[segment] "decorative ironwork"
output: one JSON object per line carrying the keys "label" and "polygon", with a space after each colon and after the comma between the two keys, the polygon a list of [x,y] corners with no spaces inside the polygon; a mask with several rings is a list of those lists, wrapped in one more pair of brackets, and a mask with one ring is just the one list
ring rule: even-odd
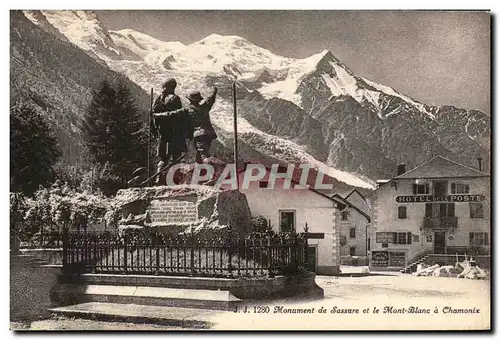
{"label": "decorative ironwork", "polygon": [[68,231],[64,231],[63,268],[67,274],[84,273],[104,273],[199,276],[214,277],[256,276],[292,275],[307,270],[307,232],[299,234],[291,233],[273,235],[256,233],[241,237],[235,236],[230,230],[222,234],[200,237],[192,233],[171,235],[145,230],[133,230],[125,233],[100,233],[92,232],[76,234]]}
{"label": "decorative ironwork", "polygon": [[458,224],[458,220],[456,216],[424,216],[423,223],[423,228],[436,229],[438,229],[457,228]]}

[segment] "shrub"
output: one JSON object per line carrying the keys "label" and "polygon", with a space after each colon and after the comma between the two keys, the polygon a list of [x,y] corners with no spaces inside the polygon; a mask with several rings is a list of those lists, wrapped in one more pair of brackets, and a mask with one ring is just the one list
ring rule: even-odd
{"label": "shrub", "polygon": [[257,234],[276,235],[276,232],[274,231],[272,226],[269,220],[268,221],[265,217],[258,215],[260,216],[256,216],[252,217],[252,231],[250,232]]}

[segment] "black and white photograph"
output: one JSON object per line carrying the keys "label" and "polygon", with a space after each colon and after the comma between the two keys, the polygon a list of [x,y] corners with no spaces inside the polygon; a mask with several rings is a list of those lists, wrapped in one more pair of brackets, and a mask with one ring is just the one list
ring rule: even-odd
{"label": "black and white photograph", "polygon": [[492,13],[488,10],[131,10],[70,10],[10,9],[9,57],[10,207],[10,330],[16,333],[39,331],[305,331],[491,331],[492,233],[492,26]]}

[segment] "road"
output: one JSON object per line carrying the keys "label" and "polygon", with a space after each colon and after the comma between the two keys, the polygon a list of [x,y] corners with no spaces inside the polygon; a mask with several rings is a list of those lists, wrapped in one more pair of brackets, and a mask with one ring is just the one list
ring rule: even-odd
{"label": "road", "polygon": [[[439,277],[416,277],[409,275],[399,275],[381,276],[372,275],[363,277],[337,277],[317,276],[316,283],[325,290],[325,298],[319,301],[299,303],[276,303],[269,305],[269,313],[265,307],[260,309],[262,313],[253,313],[254,309],[250,308],[251,313],[244,314],[236,313],[230,318],[226,317],[217,321],[216,329],[277,329],[296,330],[303,329],[334,330],[431,330],[452,329],[456,330],[479,329],[488,329],[490,324],[490,281],[485,281]],[[284,306],[283,310],[314,309],[314,313],[302,314],[280,313],[280,305]],[[469,313],[451,313],[465,310]],[[326,313],[319,313],[322,309]]]}
{"label": "road", "polygon": [[[254,309],[255,305],[247,305],[248,314],[241,312],[245,306],[241,308],[240,313],[222,314],[214,311],[212,320],[216,325],[213,329],[226,330],[393,330],[451,330],[488,329],[490,324],[490,281],[486,281],[438,277],[416,277],[409,275],[371,275],[360,277],[339,277],[317,276],[316,283],[324,289],[325,297],[321,300],[306,302],[279,301],[272,303],[263,303],[256,306],[262,307]],[[32,330],[161,330],[181,330],[177,327],[109,322],[77,319],[55,318],[33,322],[29,325],[11,325],[11,328],[28,328]]]}

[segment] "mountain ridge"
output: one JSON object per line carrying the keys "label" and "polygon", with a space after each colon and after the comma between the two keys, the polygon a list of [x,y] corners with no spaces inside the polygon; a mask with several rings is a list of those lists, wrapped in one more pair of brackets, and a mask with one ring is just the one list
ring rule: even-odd
{"label": "mountain ridge", "polygon": [[[126,75],[144,89],[158,87],[167,75],[178,79],[180,93],[215,85],[220,88],[220,100],[214,105],[213,118],[217,130],[229,137],[232,131],[231,116],[232,111],[230,87],[233,81],[237,81],[241,139],[261,154],[289,162],[306,161],[319,162],[319,165],[353,174],[373,187],[375,179],[392,175],[397,163],[406,162],[410,168],[438,154],[445,156],[469,165],[475,164],[475,158],[482,157],[489,166],[489,117],[477,110],[468,110],[447,106],[436,107],[422,103],[385,85],[376,83],[356,74],[326,49],[305,59],[287,58],[257,46],[243,37],[212,34],[190,45],[174,42],[165,42],[131,29],[123,29],[118,31],[106,31],[112,41],[111,48],[120,50],[120,57],[109,56],[106,48],[90,46],[87,40],[76,42],[90,47],[86,52],[96,55],[112,69]],[[289,148],[289,152],[283,152],[282,147]],[[106,41],[97,37],[95,41]]]}

